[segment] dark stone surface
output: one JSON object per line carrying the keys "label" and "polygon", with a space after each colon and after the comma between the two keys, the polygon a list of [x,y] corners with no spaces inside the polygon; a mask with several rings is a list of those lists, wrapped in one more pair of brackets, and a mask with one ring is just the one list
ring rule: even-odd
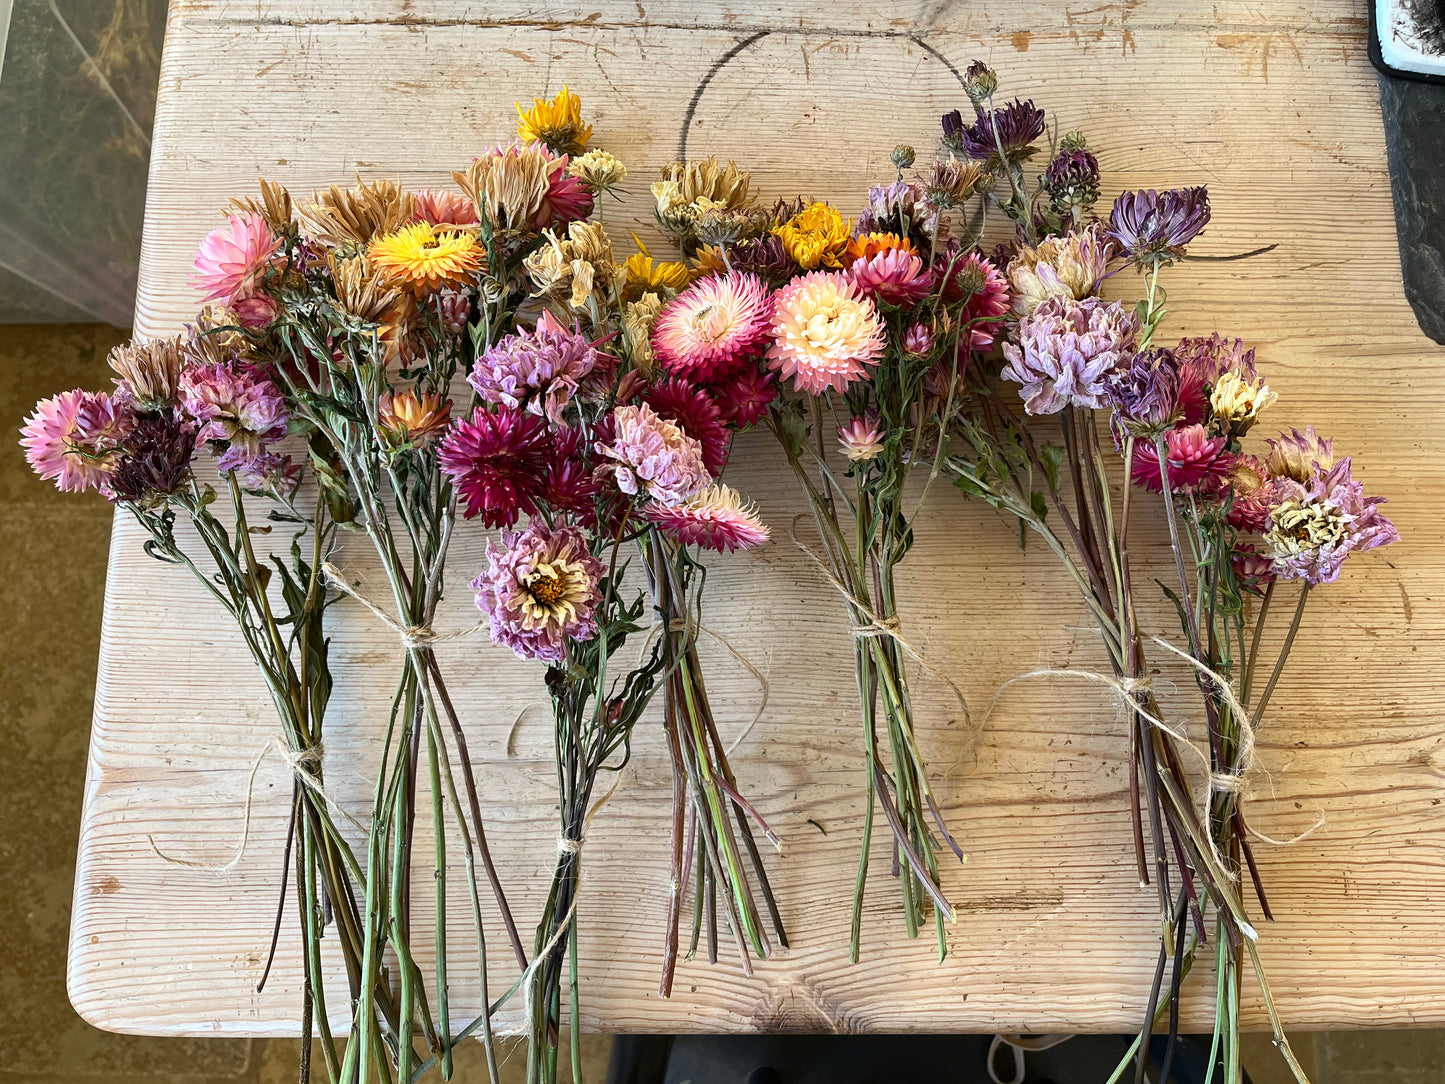
{"label": "dark stone surface", "polygon": [[1445,345],[1445,86],[1383,76],[1379,75],[1380,95],[1389,162],[1405,293],[1426,336]]}

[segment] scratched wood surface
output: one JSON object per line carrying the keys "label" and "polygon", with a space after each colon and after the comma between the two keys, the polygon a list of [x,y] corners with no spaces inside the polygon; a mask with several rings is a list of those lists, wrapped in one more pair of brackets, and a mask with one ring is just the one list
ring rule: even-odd
{"label": "scratched wood surface", "polygon": [[[581,19],[554,4],[355,1],[344,16],[323,0],[190,0],[172,5],[157,115],[136,331],[171,333],[198,305],[186,268],[223,200],[265,174],[301,192],[360,173],[428,185],[513,131],[512,100],[574,87],[602,144],[632,167],[631,198],[605,210],[614,237],[658,241],[646,204],[649,178],[680,151],[735,157],[751,166],[767,197],[805,192],[852,210],[900,140],[931,148],[938,113],[964,104],[955,72],[980,55],[997,66],[1007,94],[1037,94],[1064,128],[1085,127],[1107,171],[1106,198],[1124,186],[1209,183],[1215,220],[1195,251],[1221,255],[1275,243],[1270,254],[1241,262],[1186,264],[1169,274],[1170,332],[1241,334],[1259,347],[1261,367],[1282,396],[1270,422],[1318,425],[1351,451],[1371,491],[1387,493],[1404,540],[1319,594],[1263,735],[1251,802],[1257,828],[1282,839],[1325,821],[1309,838],[1259,856],[1279,921],[1264,931],[1263,953],[1282,1015],[1295,1028],[1445,1022],[1445,785],[1440,667],[1445,663],[1445,554],[1438,548],[1445,388],[1441,352],[1418,332],[1401,292],[1381,131],[1361,4],[1291,0],[1270,7],[1230,0],[1203,9],[1183,0],[1083,4],[902,2],[652,4],[602,0]],[[918,673],[919,735],[968,863],[944,867],[944,884],[960,910],[945,964],[903,935],[882,849],[874,857],[862,963],[846,962],[848,906],[862,811],[850,647],[838,601],[787,538],[798,500],[765,435],[743,438],[732,476],[778,529],[774,546],[714,562],[707,622],[768,676],[767,705],[732,757],[744,785],[787,843],[768,863],[794,943],[744,979],[734,959],[683,962],[671,1001],[657,999],[670,777],[655,719],[642,723],[620,792],[596,822],[587,845],[580,931],[584,1026],[604,1031],[1123,1029],[1136,1025],[1154,956],[1153,896],[1134,881],[1124,806],[1125,740],[1108,697],[1080,683],[1014,686],[983,726],[969,726],[941,681]],[[291,912],[267,992],[254,994],[272,918],[290,788],[283,763],[267,758],[256,773],[250,836],[234,872],[222,876],[164,863],[149,846],[190,861],[225,862],[237,849],[251,768],[275,729],[263,687],[224,618],[184,576],[144,557],[137,529],[120,518],[114,536],[72,929],[69,990],[79,1011],[102,1028],[164,1034],[288,1035],[296,1028],[301,970]],[[934,498],[903,576],[905,634],[982,709],[1007,677],[1037,666],[1103,667],[1083,606],[1038,546],[1021,555],[1009,525],[944,491]],[[440,647],[468,726],[493,843],[520,921],[535,922],[551,862],[554,825],[551,737],[537,669],[474,637]],[[345,807],[362,812],[398,651],[392,636],[349,601],[333,610],[338,689],[328,721],[328,775]],[[725,733],[741,735],[762,699],[754,677],[715,649],[708,678]],[[485,534],[468,527],[455,545],[442,629],[474,620],[466,583],[481,559]],[[475,1008],[474,958],[459,951],[450,968],[458,1020]],[[1211,1018],[1209,966],[1192,978],[1188,1023]],[[1187,675],[1165,666],[1178,713],[1188,712]],[[1146,621],[1169,632],[1170,614],[1144,589]],[[340,560],[363,576],[376,570],[355,545]],[[454,945],[468,942],[459,900]]]}

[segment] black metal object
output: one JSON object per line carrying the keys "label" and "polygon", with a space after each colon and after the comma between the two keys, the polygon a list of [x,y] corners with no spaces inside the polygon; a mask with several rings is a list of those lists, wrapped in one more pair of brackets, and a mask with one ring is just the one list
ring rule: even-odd
{"label": "black metal object", "polygon": [[1435,85],[1380,75],[1380,96],[1405,294],[1424,334],[1445,345],[1445,172],[1439,165],[1445,158],[1445,85]]}

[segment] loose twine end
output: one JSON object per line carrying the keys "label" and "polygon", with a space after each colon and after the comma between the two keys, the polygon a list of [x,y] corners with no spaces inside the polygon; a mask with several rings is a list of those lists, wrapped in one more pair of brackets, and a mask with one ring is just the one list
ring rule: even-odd
{"label": "loose twine end", "polygon": [[385,626],[396,633],[404,649],[408,651],[429,648],[438,642],[468,636],[485,627],[486,622],[480,620],[470,627],[447,633],[438,633],[428,624],[401,624],[388,615],[378,604],[353,587],[338,568],[329,561],[323,561],[321,568],[324,578],[328,584],[357,601]]}

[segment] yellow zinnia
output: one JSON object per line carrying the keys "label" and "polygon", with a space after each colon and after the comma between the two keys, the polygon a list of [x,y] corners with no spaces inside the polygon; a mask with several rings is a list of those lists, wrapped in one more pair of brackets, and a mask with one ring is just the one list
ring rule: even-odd
{"label": "yellow zinnia", "polygon": [[806,271],[821,267],[840,268],[850,239],[851,223],[845,222],[838,211],[826,203],[815,202],[774,229],[773,233],[779,237],[788,256]]}
{"label": "yellow zinnia", "polygon": [[536,99],[529,110],[523,111],[520,102],[516,103],[519,120],[517,132],[519,139],[525,142],[540,142],[557,154],[578,155],[584,153],[592,132],[591,126],[584,123],[581,117],[580,98],[565,85],[553,100]]}
{"label": "yellow zinnia", "polygon": [[373,240],[367,250],[367,258],[389,281],[418,293],[434,290],[445,284],[463,285],[484,267],[484,252],[471,233],[439,229],[427,222],[419,222]]}

